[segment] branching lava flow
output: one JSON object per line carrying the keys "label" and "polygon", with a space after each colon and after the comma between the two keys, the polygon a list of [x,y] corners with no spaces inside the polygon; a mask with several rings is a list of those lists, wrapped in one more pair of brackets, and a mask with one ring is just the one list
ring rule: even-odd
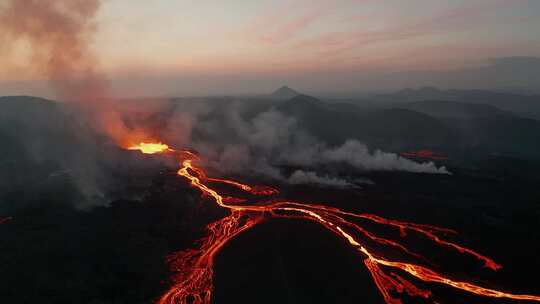
{"label": "branching lava flow", "polygon": [[[214,258],[223,246],[234,237],[251,228],[269,217],[310,220],[321,225],[342,239],[359,254],[387,304],[402,304],[401,295],[406,294],[412,297],[418,297],[433,301],[433,292],[417,285],[414,280],[445,285],[449,287],[484,297],[503,298],[514,300],[527,300],[540,302],[540,296],[510,293],[483,287],[470,282],[461,281],[425,266],[420,261],[426,261],[425,257],[407,248],[398,241],[376,235],[360,225],[362,221],[399,230],[403,238],[407,232],[419,234],[438,245],[469,255],[482,263],[484,267],[495,271],[502,267],[493,260],[475,251],[442,239],[445,235],[457,233],[455,231],[430,225],[424,225],[387,219],[371,214],[358,214],[319,204],[306,203],[284,200],[271,200],[251,205],[245,204],[246,200],[224,196],[210,186],[211,183],[223,183],[260,197],[278,194],[279,190],[268,187],[252,186],[230,180],[207,177],[203,169],[195,164],[199,159],[196,154],[186,151],[175,151],[164,145],[164,149],[149,153],[167,152],[175,153],[182,161],[182,165],[177,174],[188,179],[192,185],[220,206],[231,211],[230,215],[207,226],[209,234],[200,242],[201,246],[197,249],[192,249],[175,253],[168,259],[175,273],[174,284],[159,300],[158,304],[210,304],[213,290],[213,268]],[[398,251],[404,260],[395,260],[384,254],[390,249]],[[150,152],[145,147],[132,147],[146,153]]]}

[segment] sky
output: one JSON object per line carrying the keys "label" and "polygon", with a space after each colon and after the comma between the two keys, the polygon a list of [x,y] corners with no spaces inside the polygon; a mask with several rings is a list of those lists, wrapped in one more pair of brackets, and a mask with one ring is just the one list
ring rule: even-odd
{"label": "sky", "polygon": [[[96,57],[100,73],[107,75],[117,93],[127,95],[206,95],[266,93],[284,84],[306,92],[327,93],[374,91],[399,88],[403,86],[496,87],[500,86],[537,85],[518,68],[516,77],[490,75],[498,68],[501,58],[514,59],[524,68],[529,68],[520,57],[540,57],[540,0],[298,0],[294,1],[246,0],[201,0],[197,1],[177,0],[104,0],[95,19],[96,31],[88,45]],[[0,58],[0,95],[28,91],[46,95],[45,76],[31,66],[23,51],[13,56]],[[459,75],[469,75],[466,81]]]}

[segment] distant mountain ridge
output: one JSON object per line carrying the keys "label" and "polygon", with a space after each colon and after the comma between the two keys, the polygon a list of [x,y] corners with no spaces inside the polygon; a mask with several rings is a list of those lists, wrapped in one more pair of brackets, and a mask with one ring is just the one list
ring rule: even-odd
{"label": "distant mountain ridge", "polygon": [[378,103],[399,103],[419,101],[434,100],[455,101],[467,103],[482,103],[497,107],[502,110],[512,112],[526,118],[531,118],[540,120],[540,95],[523,95],[511,93],[498,92],[485,90],[461,90],[455,89],[443,90],[433,87],[422,87],[424,88],[414,89],[409,88],[392,93],[379,95],[374,98]]}
{"label": "distant mountain ridge", "polygon": [[452,101],[430,100],[407,102],[395,102],[379,108],[363,108],[352,104],[340,103],[336,104],[324,102],[316,98],[304,95],[300,95],[280,104],[277,109],[283,113],[296,119],[303,129],[330,144],[339,144],[348,139],[358,139],[372,148],[395,151],[417,147],[447,150],[475,150],[484,153],[494,153],[536,158],[540,157],[536,151],[540,150],[540,121],[519,116],[491,105]]}
{"label": "distant mountain ridge", "polygon": [[[371,148],[389,151],[401,151],[425,149],[433,149],[439,151],[477,151],[483,154],[495,153],[496,154],[540,158],[540,121],[522,117],[501,109],[488,103],[476,103],[441,100],[429,100],[406,102],[387,102],[384,106],[373,108],[361,107],[351,103],[332,103],[323,101],[311,96],[299,94],[287,100],[257,99],[247,99],[240,100],[243,106],[241,114],[248,122],[262,113],[274,109],[295,120],[300,130],[319,139],[329,145],[340,145],[350,139],[356,139],[366,144]],[[77,144],[76,135],[82,133],[72,117],[68,118],[63,104],[30,97],[0,97],[0,138],[10,146],[17,146],[31,139],[30,143],[34,146],[52,142],[58,147],[67,147]],[[165,127],[178,111],[182,111],[182,101],[173,100],[171,104],[144,118],[142,122],[159,132]],[[212,110],[206,115],[206,119],[219,121],[232,103],[227,100],[218,102],[210,100],[206,103]]]}
{"label": "distant mountain ridge", "polygon": [[494,106],[487,104],[440,100],[423,100],[421,101],[417,101],[405,103],[394,104],[394,107],[402,108],[415,111],[439,118],[447,118],[470,119],[501,115],[508,115],[506,116],[514,115],[510,112],[504,111]]}

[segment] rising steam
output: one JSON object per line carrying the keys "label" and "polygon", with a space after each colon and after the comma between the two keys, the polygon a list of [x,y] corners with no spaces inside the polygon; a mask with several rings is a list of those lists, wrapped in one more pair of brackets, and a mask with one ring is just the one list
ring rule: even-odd
{"label": "rising steam", "polygon": [[[243,103],[230,104],[225,107],[210,103],[189,102],[177,107],[169,122],[170,127],[165,132],[168,141],[178,146],[191,147],[202,154],[208,167],[225,174],[261,176],[293,184],[316,184],[337,187],[349,187],[362,182],[345,180],[341,177],[318,173],[317,169],[330,165],[341,164],[362,171],[402,171],[418,173],[449,174],[445,167],[438,167],[432,162],[419,163],[402,157],[396,154],[378,150],[370,151],[367,146],[356,140],[351,139],[338,146],[329,146],[299,126],[296,120],[273,108],[264,111],[253,117],[246,117]],[[300,168],[287,176],[281,169],[284,165]],[[175,134],[173,130],[182,125],[184,131]]]}
{"label": "rising steam", "polygon": [[355,187],[357,186],[343,179],[326,175],[327,176],[321,176],[316,173],[312,171],[296,170],[291,175],[288,179],[287,182],[294,185],[299,184],[312,184],[316,185],[333,187],[342,188]]}

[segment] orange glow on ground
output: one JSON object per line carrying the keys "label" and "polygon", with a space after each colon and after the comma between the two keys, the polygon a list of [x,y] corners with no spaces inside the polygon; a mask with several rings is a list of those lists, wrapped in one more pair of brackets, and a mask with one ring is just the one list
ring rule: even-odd
{"label": "orange glow on ground", "polygon": [[442,154],[429,150],[420,150],[418,151],[413,151],[400,153],[401,155],[402,156],[410,158],[422,158],[442,161],[443,160],[448,160],[448,157]]}
{"label": "orange glow on ground", "polygon": [[[420,235],[444,249],[450,249],[478,260],[485,268],[495,271],[502,267],[493,260],[477,252],[442,238],[458,233],[452,230],[431,225],[426,225],[387,219],[371,214],[354,213],[320,204],[271,199],[253,205],[245,204],[250,201],[242,198],[226,196],[211,187],[214,182],[229,185],[245,192],[263,198],[280,194],[278,189],[261,186],[251,186],[232,180],[209,178],[201,167],[195,164],[199,159],[197,155],[188,151],[178,151],[178,157],[184,160],[177,174],[185,178],[206,197],[211,199],[218,205],[231,211],[230,215],[207,226],[208,235],[199,241],[200,247],[177,252],[171,255],[168,260],[175,274],[173,286],[159,299],[158,304],[210,304],[212,299],[213,285],[213,266],[215,257],[227,242],[243,232],[270,218],[283,218],[307,220],[317,223],[332,232],[360,255],[359,265],[363,264],[371,274],[375,284],[387,304],[402,304],[401,295],[406,294],[414,298],[422,298],[433,303],[440,303],[434,297],[434,291],[416,285],[413,279],[445,286],[485,297],[535,301],[540,303],[540,296],[511,293],[479,286],[474,283],[454,279],[451,274],[446,274],[425,265],[434,265],[425,257],[402,244],[408,233]],[[401,240],[380,236],[361,225],[362,221],[394,229],[399,232]],[[395,253],[399,253],[400,259],[395,259]]]}
{"label": "orange glow on ground", "polygon": [[131,146],[126,149],[131,150],[138,150],[143,153],[146,154],[152,154],[168,152],[173,150],[169,148],[169,146],[160,142],[154,143],[150,143],[142,142],[138,144]]}

